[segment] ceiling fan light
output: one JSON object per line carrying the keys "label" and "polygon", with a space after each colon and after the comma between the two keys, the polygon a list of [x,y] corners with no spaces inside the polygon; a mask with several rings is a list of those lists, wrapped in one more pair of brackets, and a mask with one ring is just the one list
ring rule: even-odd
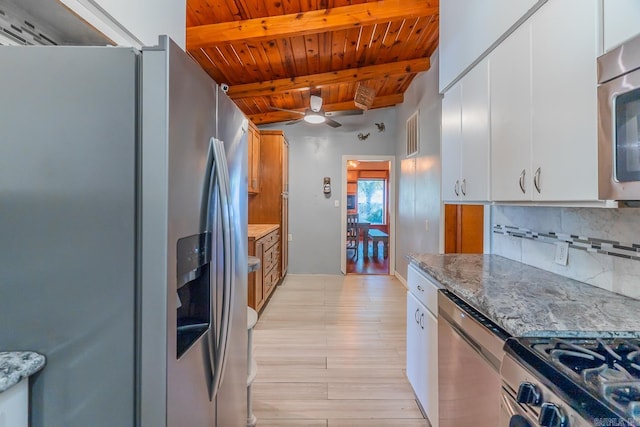
{"label": "ceiling fan light", "polygon": [[313,124],[317,124],[324,123],[326,120],[324,116],[320,114],[314,113],[309,113],[304,116],[304,120],[309,123]]}

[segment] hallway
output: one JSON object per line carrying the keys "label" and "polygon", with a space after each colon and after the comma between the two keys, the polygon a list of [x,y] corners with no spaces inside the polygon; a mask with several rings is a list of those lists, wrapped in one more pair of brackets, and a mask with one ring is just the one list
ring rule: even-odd
{"label": "hallway", "polygon": [[418,408],[411,388],[405,376],[405,356],[406,290],[394,277],[385,276],[289,275],[276,291],[257,324],[254,334],[254,352],[258,365],[258,373],[253,386],[253,408],[260,427],[360,427],[429,427]]}

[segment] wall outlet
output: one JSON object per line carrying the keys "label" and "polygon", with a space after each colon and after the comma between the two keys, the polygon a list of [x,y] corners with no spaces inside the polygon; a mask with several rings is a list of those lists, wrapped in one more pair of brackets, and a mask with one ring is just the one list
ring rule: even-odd
{"label": "wall outlet", "polygon": [[566,266],[568,262],[568,255],[569,243],[567,242],[557,242],[556,245],[555,263],[559,264],[560,265]]}
{"label": "wall outlet", "polygon": [[340,204],[339,200],[335,199],[337,200],[334,200],[334,207],[336,207],[336,208],[340,206]]}
{"label": "wall outlet", "polygon": [[288,239],[287,239],[290,243],[293,239],[292,238],[292,234],[288,234]]}

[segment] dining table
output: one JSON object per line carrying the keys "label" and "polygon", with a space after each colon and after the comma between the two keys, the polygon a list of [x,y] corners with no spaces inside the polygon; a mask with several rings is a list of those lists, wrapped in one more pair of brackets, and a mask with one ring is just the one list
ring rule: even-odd
{"label": "dining table", "polygon": [[370,222],[366,221],[359,221],[357,224],[358,230],[362,231],[361,235],[363,243],[363,256],[367,258],[368,258],[368,249],[369,231],[371,224]]}

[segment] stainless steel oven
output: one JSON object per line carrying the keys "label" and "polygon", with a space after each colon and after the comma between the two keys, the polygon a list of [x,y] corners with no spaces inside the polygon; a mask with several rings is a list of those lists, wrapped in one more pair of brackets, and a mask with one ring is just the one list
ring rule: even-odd
{"label": "stainless steel oven", "polygon": [[640,36],[632,39],[598,58],[598,165],[599,198],[603,200],[640,200]]}

